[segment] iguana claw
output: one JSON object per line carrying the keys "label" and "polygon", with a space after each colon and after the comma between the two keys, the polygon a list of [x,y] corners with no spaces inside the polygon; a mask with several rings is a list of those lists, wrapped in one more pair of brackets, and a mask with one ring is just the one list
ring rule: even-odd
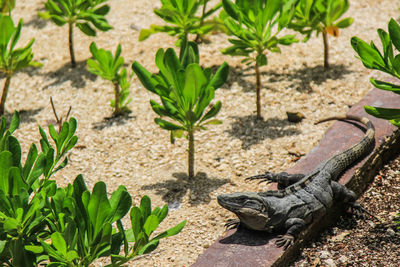
{"label": "iguana claw", "polygon": [[360,204],[356,202],[352,202],[354,203],[350,203],[350,208],[351,210],[356,216],[361,218],[365,220],[366,219],[364,213],[368,214],[368,215],[377,220],[380,221],[376,216],[371,213]]}
{"label": "iguana claw", "polygon": [[240,220],[238,219],[229,219],[225,224],[224,226],[226,227],[226,230],[233,229],[238,227],[240,223]]}
{"label": "iguana claw", "polygon": [[279,235],[275,243],[277,246],[278,247],[283,247],[285,251],[290,245],[292,245],[294,242],[294,236],[293,236],[289,234],[284,234],[286,235]]}
{"label": "iguana claw", "polygon": [[246,181],[260,180],[258,184],[262,183],[263,182],[267,182],[268,184],[274,182],[275,182],[275,178],[274,180],[271,172],[266,172],[266,173],[258,175],[256,175],[245,178]]}

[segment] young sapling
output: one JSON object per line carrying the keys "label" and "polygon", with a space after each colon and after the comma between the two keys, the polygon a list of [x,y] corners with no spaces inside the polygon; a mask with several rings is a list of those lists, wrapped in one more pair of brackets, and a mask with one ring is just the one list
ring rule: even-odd
{"label": "young sapling", "polygon": [[230,0],[222,0],[223,8],[229,16],[223,21],[226,27],[235,38],[229,38],[228,41],[233,45],[222,50],[221,53],[236,56],[241,56],[245,57],[241,62],[250,65],[254,65],[256,76],[256,102],[257,118],[262,120],[261,109],[261,77],[259,68],[268,64],[266,53],[267,51],[276,52],[281,52],[279,45],[289,45],[297,41],[294,35],[286,35],[277,37],[281,30],[287,26],[293,17],[296,0],[283,1],[277,0],[258,0],[250,1],[238,0],[234,3]]}
{"label": "young sapling", "polygon": [[[151,25],[149,29],[141,29],[139,37],[139,41],[142,41],[148,38],[152,34],[160,32],[164,32],[172,36],[178,36],[178,40],[175,45],[179,46],[184,40],[188,40],[188,34],[196,34],[196,41],[199,41],[206,34],[214,30],[219,30],[223,26],[218,18],[210,19],[206,20],[221,7],[221,3],[216,4],[215,6],[207,10],[207,5],[210,0],[161,0],[162,6],[160,9],[154,9],[154,13],[161,18],[167,23],[173,25],[158,26],[160,25]],[[202,10],[201,16],[196,15],[200,6]]]}
{"label": "young sapling", "polygon": [[[145,88],[160,97],[161,105],[154,100],[150,100],[150,104],[154,112],[160,116],[160,118],[155,118],[155,123],[162,128],[170,131],[170,137],[172,144],[176,137],[182,137],[185,132],[188,140],[188,176],[191,180],[194,176],[194,156],[195,152],[194,141],[194,133],[199,130],[206,130],[206,125],[210,124],[219,124],[222,122],[213,118],[217,115],[221,108],[222,104],[218,101],[204,114],[205,111],[213,99],[215,90],[222,86],[228,77],[229,67],[225,61],[213,76],[210,68],[203,69],[199,63],[199,54],[197,44],[193,42],[184,42],[181,47],[179,59],[173,48],[168,48],[165,52],[162,48],[157,51],[155,61],[160,73],[152,74],[136,61],[132,64],[132,68]],[[166,117],[170,118],[173,122],[163,119]]]}
{"label": "young sapling", "polygon": [[73,31],[75,26],[88,36],[96,36],[96,29],[103,31],[107,31],[112,28],[108,23],[105,16],[110,10],[110,6],[104,3],[108,0],[48,0],[45,5],[47,12],[39,13],[40,16],[45,19],[50,19],[58,26],[68,25],[68,37],[71,66],[76,67],[73,38]]}
{"label": "young sapling", "polygon": [[5,104],[9,89],[12,76],[18,71],[24,68],[31,66],[37,67],[41,66],[41,64],[33,60],[32,46],[34,42],[33,38],[25,47],[19,48],[15,48],[18,41],[21,33],[23,22],[21,18],[16,28],[11,17],[4,15],[0,13],[0,72],[5,74],[5,82],[4,84],[0,102],[0,116],[4,114],[5,110]]}
{"label": "young sapling", "polygon": [[324,49],[324,68],[329,69],[329,49],[328,34],[338,38],[339,34],[339,29],[349,27],[353,22],[353,18],[349,17],[348,18],[340,19],[344,13],[349,9],[349,0],[299,0],[296,9],[295,15],[292,21],[289,25],[289,27],[305,35],[303,42],[307,41],[311,36],[314,31],[317,36],[322,32],[322,37]]}
{"label": "young sapling", "polygon": [[111,107],[115,109],[113,113],[116,117],[117,116],[130,111],[127,105],[133,100],[128,97],[130,92],[129,91],[130,83],[129,81],[131,77],[128,76],[126,68],[123,69],[124,59],[121,55],[122,50],[120,44],[118,45],[114,57],[111,52],[103,49],[98,49],[95,43],[93,41],[90,46],[90,51],[93,57],[87,61],[88,69],[92,73],[112,82],[114,86],[114,93],[115,97],[110,102]]}

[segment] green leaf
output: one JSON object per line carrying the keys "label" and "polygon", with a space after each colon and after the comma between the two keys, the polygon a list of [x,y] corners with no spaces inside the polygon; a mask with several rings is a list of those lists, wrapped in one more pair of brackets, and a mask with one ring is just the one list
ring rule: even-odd
{"label": "green leaf", "polygon": [[376,117],[385,119],[390,120],[399,120],[400,118],[400,109],[384,108],[368,106],[364,106],[364,108],[367,113]]}
{"label": "green leaf", "polygon": [[256,62],[258,66],[263,66],[267,65],[267,57],[263,54],[258,54],[256,58]]}
{"label": "green leaf", "polygon": [[96,31],[87,23],[77,23],[76,26],[85,34],[89,36],[96,36]]}
{"label": "green leaf", "polygon": [[114,191],[110,199],[111,211],[112,218],[110,222],[114,222],[121,219],[128,213],[130,208],[132,204],[132,200],[130,195],[127,191],[125,187],[121,185],[116,191]]}
{"label": "green leaf", "polygon": [[181,126],[175,124],[164,120],[163,119],[155,118],[154,121],[162,128],[168,130],[185,130],[185,128]]}
{"label": "green leaf", "polygon": [[15,30],[15,27],[11,17],[2,15],[0,13],[0,30],[1,28],[0,35],[0,46],[4,45],[5,47],[9,42],[9,41]]}
{"label": "green leaf", "polygon": [[51,238],[53,246],[57,249],[58,252],[62,253],[63,256],[66,256],[67,252],[67,246],[65,241],[61,233],[57,232],[51,234]]}
{"label": "green leaf", "polygon": [[357,37],[352,37],[351,40],[351,44],[354,50],[357,52],[365,67],[373,69],[380,69],[385,67],[385,63],[382,57],[378,51],[359,38]]}
{"label": "green leaf", "polygon": [[350,17],[348,18],[343,19],[338,22],[337,22],[335,26],[337,26],[339,28],[346,28],[350,26],[354,21],[354,19]]}
{"label": "green leaf", "polygon": [[372,78],[370,78],[370,82],[376,87],[383,90],[391,91],[397,94],[400,94],[400,86],[390,83],[378,80],[376,80]]}
{"label": "green leaf", "polygon": [[15,111],[11,120],[9,128],[9,132],[12,134],[15,130],[19,128],[20,122],[20,117],[18,111]]}
{"label": "green leaf", "polygon": [[146,220],[144,225],[143,228],[147,236],[150,236],[153,231],[156,230],[159,224],[159,221],[157,216],[153,215],[149,215]]}
{"label": "green leaf", "polygon": [[141,82],[146,89],[154,93],[156,93],[156,88],[155,88],[158,83],[157,82],[154,78],[153,80],[151,73],[149,72],[141,65],[136,61],[134,61],[134,63],[132,65],[132,69],[138,77]]}
{"label": "green leaf", "polygon": [[151,214],[152,211],[151,206],[151,202],[150,198],[146,195],[144,196],[143,196],[140,203],[140,207],[141,213],[145,221],[146,219],[147,221],[147,217]]}
{"label": "green leaf", "polygon": [[209,119],[217,115],[219,112],[222,106],[222,104],[219,100],[203,117],[200,122],[200,123]]}
{"label": "green leaf", "polygon": [[151,240],[157,240],[168,237],[178,234],[184,227],[185,226],[187,221],[185,221],[187,220],[183,221],[177,225],[165,231],[158,235],[154,238]]}
{"label": "green leaf", "polygon": [[209,84],[210,87],[211,85],[214,89],[215,90],[221,87],[226,81],[229,74],[229,66],[225,61],[218,69],[214,76],[212,78]]}
{"label": "green leaf", "polygon": [[9,191],[9,178],[8,180],[9,171],[13,164],[12,157],[12,153],[8,151],[4,151],[0,153],[0,188],[4,193],[8,193]]}
{"label": "green leaf", "polygon": [[102,229],[106,220],[109,216],[110,210],[111,212],[111,207],[109,202],[107,198],[106,185],[104,182],[101,181],[96,183],[93,189],[87,208],[90,220],[93,226],[94,231],[93,233],[93,237],[96,237],[97,235]]}
{"label": "green leaf", "polygon": [[400,27],[398,23],[393,19],[391,19],[388,25],[389,34],[393,44],[398,51],[400,51]]}

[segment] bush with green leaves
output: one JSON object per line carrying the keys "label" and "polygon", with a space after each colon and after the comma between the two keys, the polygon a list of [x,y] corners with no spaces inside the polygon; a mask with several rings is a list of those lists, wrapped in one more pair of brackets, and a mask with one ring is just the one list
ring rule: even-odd
{"label": "bush with green leaves", "polygon": [[[389,74],[398,79],[400,79],[400,54],[395,55],[393,47],[400,53],[400,25],[393,19],[391,19],[388,25],[388,33],[381,29],[377,30],[382,46],[382,53],[373,41],[369,44],[357,37],[351,37],[351,44],[353,48],[357,53],[364,66],[370,69],[375,69]],[[400,109],[365,106],[366,112],[376,117],[388,120],[395,126],[400,127]],[[370,78],[370,82],[379,89],[391,91],[397,94],[400,94],[400,86],[392,83]]]}
{"label": "bush with green leaves", "polygon": [[[207,5],[210,0],[161,0],[162,6],[160,9],[154,9],[154,13],[161,18],[167,23],[172,24],[163,26],[155,25],[151,25],[149,29],[141,29],[139,37],[139,41],[142,41],[148,38],[152,34],[160,32],[164,32],[172,36],[178,36],[178,40],[176,44],[179,46],[183,40],[187,40],[189,34],[196,34],[196,41],[199,41],[202,36],[212,31],[224,29],[223,25],[220,20],[216,17],[206,20],[221,7],[221,2],[208,10],[207,9]],[[202,11],[200,16],[196,15],[200,7]]]}
{"label": "bush with green leaves", "polygon": [[93,41],[90,46],[90,51],[94,59],[89,59],[87,62],[88,68],[90,72],[112,82],[114,86],[114,90],[115,98],[112,100],[110,102],[111,107],[114,108],[114,115],[119,115],[129,111],[129,109],[127,106],[132,100],[130,97],[128,100],[130,83],[128,80],[131,77],[128,77],[126,68],[122,67],[124,63],[124,59],[121,55],[121,45],[118,45],[114,57],[111,52],[103,49],[98,49],[95,43]]}
{"label": "bush with green leaves", "polygon": [[353,22],[353,18],[349,17],[348,18],[340,19],[344,13],[349,9],[349,0],[299,0],[298,4],[297,4],[294,18],[289,25],[289,27],[305,35],[304,42],[308,40],[314,32],[317,36],[322,33],[324,49],[324,67],[325,69],[329,68],[329,51],[328,34],[338,37],[339,33],[339,28],[348,28]]}
{"label": "bush with green leaves", "polygon": [[[136,61],[132,64],[132,68],[145,88],[160,97],[161,105],[154,100],[150,100],[150,104],[155,113],[162,118],[155,118],[155,123],[162,128],[170,131],[171,142],[173,143],[176,137],[182,137],[183,133],[187,133],[188,143],[188,174],[189,178],[194,178],[194,133],[198,130],[206,130],[206,124],[220,124],[221,121],[213,119],[221,109],[222,104],[218,100],[204,115],[204,112],[213,99],[215,90],[222,86],[226,81],[229,71],[229,66],[225,61],[213,75],[210,68],[203,69],[199,63],[199,54],[197,44],[193,42],[184,42],[181,47],[179,59],[173,48],[168,48],[165,52],[162,48],[157,51],[155,61],[160,73],[152,74]],[[171,118],[174,122],[163,119],[165,117]]]}
{"label": "bush with green leaves", "polygon": [[296,0],[280,1],[282,0],[254,0],[250,1],[240,0],[236,0],[235,3],[229,0],[222,1],[225,12],[230,16],[223,21],[230,32],[236,38],[229,38],[228,41],[233,45],[222,50],[221,53],[236,56],[241,56],[246,57],[241,61],[247,65],[254,64],[256,76],[256,96],[257,118],[262,120],[260,98],[261,84],[259,67],[266,65],[268,63],[266,55],[267,51],[276,52],[281,52],[279,45],[289,45],[297,41],[294,35],[286,35],[277,37],[281,30],[287,26],[293,17]]}
{"label": "bush with green leaves", "polygon": [[[66,155],[77,143],[76,128],[76,121],[73,117],[68,122],[64,122],[61,130],[58,134],[53,125],[49,125],[49,132],[52,142],[50,143],[45,131],[39,126],[41,153],[33,143],[24,163],[21,162],[21,147],[19,141],[12,135],[19,126],[19,115],[16,111],[7,129],[6,119],[2,117],[0,123],[0,261],[3,266],[38,266],[45,263],[49,266],[90,266],[97,258],[110,257],[113,266],[120,266],[136,256],[150,252],[157,247],[159,240],[179,233],[185,225],[186,220],[151,239],[151,234],[168,214],[168,206],[152,208],[148,196],[143,197],[140,207],[132,206],[131,197],[124,186],[119,186],[108,200],[105,182],[100,181],[94,185],[92,192],[88,190],[82,175],[78,175],[73,183],[64,188],[57,187],[56,181],[51,179],[52,175],[66,166],[68,162]],[[130,211],[132,229],[126,230],[123,227],[121,220]],[[124,249],[124,256],[119,255],[122,245]]]}
{"label": "bush with green leaves", "polygon": [[32,144],[24,164],[21,161],[21,147],[19,141],[12,134],[18,127],[20,122],[18,113],[15,113],[7,130],[5,117],[2,117],[0,127],[0,261],[6,264],[5,266],[37,266],[40,261],[44,260],[44,255],[36,254],[34,248],[40,245],[40,240],[46,240],[49,236],[46,225],[48,213],[45,209],[48,197],[55,193],[56,187],[55,181],[50,179],[53,174],[65,167],[68,161],[65,154],[77,143],[77,138],[74,134],[76,129],[76,121],[72,117],[69,122],[65,122],[61,131],[58,135],[53,126],[49,125],[49,132],[56,145],[55,150],[51,145],[43,129],[39,127],[42,138],[40,142],[41,150],[40,154],[35,144]]}
{"label": "bush with green leaves", "polygon": [[76,63],[74,51],[73,38],[73,32],[74,26],[78,27],[83,33],[89,36],[96,36],[96,29],[103,31],[107,31],[112,28],[108,23],[105,16],[110,10],[110,6],[104,3],[108,0],[49,0],[44,4],[47,11],[39,14],[42,18],[50,19],[58,26],[68,25],[68,34],[70,58],[72,67],[76,67]]}
{"label": "bush with green leaves", "polygon": [[0,0],[0,13],[5,14],[10,14],[12,9],[14,9],[15,8],[16,0]]}
{"label": "bush with green leaves", "polygon": [[20,37],[23,23],[22,18],[16,27],[11,17],[0,14],[0,72],[5,74],[5,81],[2,93],[0,104],[0,116],[4,114],[5,110],[5,104],[9,89],[12,76],[18,71],[24,68],[32,66],[37,67],[42,65],[37,62],[33,60],[32,46],[34,42],[34,38],[24,47],[20,48],[16,48],[16,46]]}

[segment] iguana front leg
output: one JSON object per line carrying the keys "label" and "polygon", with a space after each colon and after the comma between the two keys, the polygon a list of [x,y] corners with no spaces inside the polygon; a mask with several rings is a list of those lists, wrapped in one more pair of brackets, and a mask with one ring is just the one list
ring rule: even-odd
{"label": "iguana front leg", "polygon": [[256,180],[260,180],[259,183],[265,182],[269,183],[273,182],[277,182],[279,187],[277,188],[282,189],[302,179],[305,175],[303,174],[289,174],[286,172],[276,173],[266,172],[265,174],[257,175],[245,178],[246,181],[251,180],[251,181]]}
{"label": "iguana front leg", "polygon": [[226,230],[237,228],[238,228],[240,224],[240,220],[236,218],[237,219],[228,219],[228,220],[225,224],[224,226],[226,227]]}
{"label": "iguana front leg", "polygon": [[275,243],[278,247],[283,247],[285,251],[289,246],[293,244],[295,239],[300,232],[304,227],[306,222],[302,219],[298,218],[290,218],[292,219],[288,219],[285,223],[285,227],[289,230],[287,230],[286,234],[278,236],[278,238]]}

